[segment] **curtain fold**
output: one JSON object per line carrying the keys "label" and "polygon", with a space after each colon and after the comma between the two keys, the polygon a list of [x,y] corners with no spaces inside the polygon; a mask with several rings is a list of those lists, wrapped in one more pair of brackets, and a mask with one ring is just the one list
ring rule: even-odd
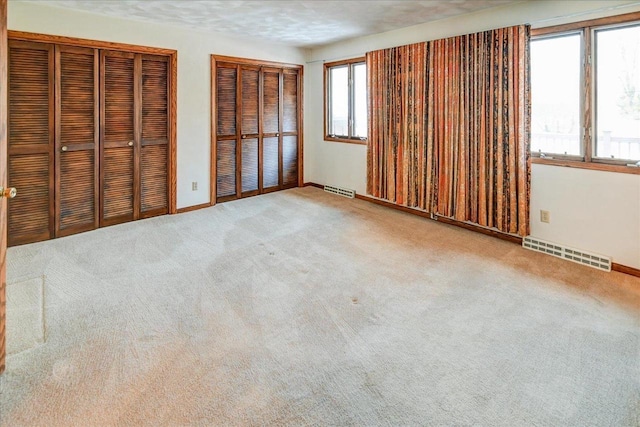
{"label": "curtain fold", "polygon": [[523,236],[529,233],[529,203],[530,171],[529,148],[529,27],[524,25],[371,52],[366,55],[369,84],[369,130],[367,191],[373,196],[440,215]]}
{"label": "curtain fold", "polygon": [[425,59],[425,43],[404,46],[367,53],[366,57],[369,87],[369,141],[378,141],[368,145],[368,192],[396,203],[411,206],[418,206],[418,201],[424,199],[426,148],[423,143],[424,139],[425,83],[424,79]]}

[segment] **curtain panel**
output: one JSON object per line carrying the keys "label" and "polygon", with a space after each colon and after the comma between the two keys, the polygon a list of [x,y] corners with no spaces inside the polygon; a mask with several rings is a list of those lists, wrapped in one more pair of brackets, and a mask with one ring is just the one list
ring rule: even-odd
{"label": "curtain panel", "polygon": [[369,88],[369,128],[367,190],[372,196],[439,215],[496,229],[502,232],[524,236],[529,233],[530,164],[529,144],[530,132],[529,27],[524,25],[371,52],[366,54]]}

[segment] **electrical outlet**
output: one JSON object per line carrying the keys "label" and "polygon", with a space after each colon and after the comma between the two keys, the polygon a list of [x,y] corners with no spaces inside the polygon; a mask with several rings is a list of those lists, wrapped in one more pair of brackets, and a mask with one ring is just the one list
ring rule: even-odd
{"label": "electrical outlet", "polygon": [[194,181],[193,183],[192,181],[192,191],[197,191],[198,189],[198,183]]}
{"label": "electrical outlet", "polygon": [[540,221],[544,223],[550,223],[550,215],[549,211],[541,210],[540,211]]}

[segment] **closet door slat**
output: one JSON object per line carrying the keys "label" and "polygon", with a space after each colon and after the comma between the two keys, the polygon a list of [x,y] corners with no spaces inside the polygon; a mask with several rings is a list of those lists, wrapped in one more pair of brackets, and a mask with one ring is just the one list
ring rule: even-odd
{"label": "closet door slat", "polygon": [[152,56],[145,55],[142,59],[142,106],[141,125],[142,133],[140,157],[140,178],[141,216],[146,217],[168,213],[168,175],[167,170],[169,134],[168,121],[168,77],[169,65],[166,57]]}
{"label": "closet door slat", "polygon": [[98,141],[99,137],[98,68],[98,50],[60,46],[56,46],[56,221],[56,236],[62,236],[97,228],[98,224]]}
{"label": "closet door slat", "polygon": [[216,179],[217,189],[217,199],[236,195],[236,139],[230,140],[217,140],[217,157],[216,161],[217,169]]}
{"label": "closet door slat", "polygon": [[241,78],[241,102],[240,106],[241,126],[240,132],[241,134],[240,171],[241,179],[240,194],[244,197],[258,193],[260,186],[259,172],[260,158],[260,141],[259,137],[260,129],[259,111],[260,105],[260,94],[259,90],[260,80],[260,71],[259,67],[240,66]]}
{"label": "closet door slat", "polygon": [[234,64],[218,64],[216,68],[216,127],[217,131],[216,140],[216,202],[238,197],[238,183],[237,144],[239,127],[238,122],[237,100],[238,90],[238,66]]}
{"label": "closet door slat", "polygon": [[10,40],[9,45],[8,81],[9,85],[8,128],[8,185],[18,188],[18,196],[8,201],[8,245],[12,246],[49,239],[54,236],[54,127],[54,45]]}
{"label": "closet door slat", "polygon": [[266,191],[279,188],[279,176],[278,172],[279,162],[279,137],[265,137],[263,141],[263,186]]}
{"label": "closet door slat", "polygon": [[283,82],[283,132],[290,132],[297,133],[298,129],[298,72],[286,70],[284,73]]}
{"label": "closet door slat", "polygon": [[216,102],[217,124],[217,136],[221,137],[228,136],[236,136],[236,105],[237,83],[237,68],[234,64],[229,66],[223,65],[218,65],[216,72],[217,76],[216,80],[217,84],[216,92],[217,96]]}
{"label": "closet door slat", "polygon": [[241,174],[242,194],[246,196],[246,193],[253,192],[258,190],[258,165],[259,167],[258,158],[258,138],[246,138],[241,141],[242,150],[241,157],[242,164],[241,162]]}
{"label": "closet door slat", "polygon": [[285,70],[283,77],[283,131],[282,152],[283,188],[289,188],[298,186],[298,165],[299,149],[298,102],[300,83],[300,74],[298,70]]}
{"label": "closet door slat", "polygon": [[298,186],[298,136],[283,136],[283,185],[285,188],[289,188]]}
{"label": "closet door slat", "polygon": [[100,225],[103,226],[132,220],[135,218],[134,211],[134,167],[137,127],[135,123],[135,111],[136,107],[135,92],[134,54],[102,51],[101,56],[101,149],[100,167],[101,189],[101,211]]}
{"label": "closet door slat", "polygon": [[280,77],[279,70],[269,70],[265,69],[263,76],[263,123],[263,134],[274,134],[279,132],[280,115],[279,111],[280,107]]}

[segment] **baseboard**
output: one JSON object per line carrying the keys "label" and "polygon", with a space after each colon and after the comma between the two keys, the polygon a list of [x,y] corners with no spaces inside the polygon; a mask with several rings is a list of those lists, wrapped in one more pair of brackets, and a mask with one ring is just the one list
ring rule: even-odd
{"label": "baseboard", "polygon": [[514,243],[522,245],[522,237],[511,235],[490,229],[475,225],[458,221],[448,218],[440,216],[433,217],[431,213],[392,203],[387,201],[364,195],[356,194],[356,198],[397,210],[415,215],[432,220],[466,229]]}
{"label": "baseboard", "polygon": [[179,214],[197,210],[209,207],[212,205],[209,203],[202,203],[204,204],[195,205],[178,209],[177,212]]}
{"label": "baseboard", "polygon": [[[461,222],[444,217],[437,216],[434,220],[430,213],[391,203],[387,201],[364,195],[356,194],[355,198],[372,203],[415,215],[428,219],[459,227],[521,245],[523,241],[521,237],[503,233],[466,223]],[[612,263],[612,270],[633,276],[640,277],[640,269],[623,265],[616,263]],[[310,186],[322,189],[325,186],[312,182],[308,182],[304,184],[305,187]]]}
{"label": "baseboard", "polygon": [[322,189],[325,187],[321,185],[313,182],[307,182],[303,184],[303,187],[307,187],[310,186]]}
{"label": "baseboard", "polygon": [[640,277],[640,269],[619,264],[615,263],[612,263],[611,270],[619,272],[638,277]]}

